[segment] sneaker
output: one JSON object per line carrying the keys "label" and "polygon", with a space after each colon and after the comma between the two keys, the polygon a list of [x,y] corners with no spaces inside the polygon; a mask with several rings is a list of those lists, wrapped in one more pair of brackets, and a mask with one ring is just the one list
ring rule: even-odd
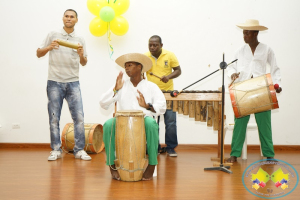
{"label": "sneaker", "polygon": [[167,154],[171,157],[177,157],[177,154],[174,149],[166,149]]}
{"label": "sneaker", "polygon": [[91,157],[83,150],[81,150],[77,152],[75,156],[75,158],[81,159],[84,160],[91,160]]}
{"label": "sneaker", "polygon": [[52,151],[50,152],[51,154],[48,158],[49,161],[52,161],[57,160],[57,159],[62,157],[61,152],[62,151]]}

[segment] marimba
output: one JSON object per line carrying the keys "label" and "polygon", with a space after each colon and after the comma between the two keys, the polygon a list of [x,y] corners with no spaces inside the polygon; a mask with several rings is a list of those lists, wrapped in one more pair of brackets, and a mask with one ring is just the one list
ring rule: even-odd
{"label": "marimba", "polygon": [[[172,91],[161,91],[163,92],[167,102],[167,109],[173,109],[174,112],[178,112],[178,114],[188,115],[190,118],[194,118],[196,122],[197,121],[206,122],[208,127],[213,127],[213,130],[218,130],[218,158],[221,154],[221,129],[225,125],[221,126],[222,120],[221,121],[222,111],[222,92],[218,90],[214,91],[209,90],[207,91],[199,91],[184,91],[176,97],[171,97],[170,92]],[[224,118],[225,120],[225,115]]]}

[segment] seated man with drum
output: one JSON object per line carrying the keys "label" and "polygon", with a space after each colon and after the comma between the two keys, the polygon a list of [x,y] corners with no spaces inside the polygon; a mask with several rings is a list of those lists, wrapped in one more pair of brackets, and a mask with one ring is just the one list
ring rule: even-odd
{"label": "seated man with drum", "polygon": [[[102,95],[100,101],[101,108],[107,109],[117,101],[119,110],[134,111],[142,111],[144,118],[145,130],[139,130],[143,133],[146,132],[146,144],[144,145],[147,149],[149,160],[149,164],[146,169],[141,178],[144,180],[148,180],[152,179],[155,167],[157,165],[158,143],[158,125],[153,117],[154,116],[164,114],[166,110],[166,101],[163,94],[157,85],[142,78],[142,74],[150,69],[152,65],[151,60],[145,55],[137,53],[129,53],[131,54],[126,54],[116,59],[116,63],[125,69],[126,73],[131,79],[123,81],[123,72],[120,72],[117,77],[115,86],[110,88],[107,92]],[[106,156],[106,164],[109,166],[113,179],[120,180],[120,175],[117,170],[119,168],[115,162],[115,149],[118,155],[118,145],[114,138],[117,137],[117,127],[118,122],[115,117],[106,121],[102,128],[104,133],[103,138],[105,146]],[[135,120],[131,120],[129,128],[135,126],[138,122]],[[123,135],[126,134],[127,128],[121,131]],[[129,172],[135,171],[134,169]]]}
{"label": "seated man with drum", "polygon": [[[261,76],[266,74],[267,63],[270,65],[270,72],[274,85],[279,84],[275,88],[277,93],[279,93],[283,90],[279,87],[281,84],[281,79],[280,70],[276,62],[275,55],[272,49],[268,46],[259,42],[257,38],[259,31],[263,31],[269,29],[259,24],[258,20],[254,20],[246,20],[246,23],[237,25],[239,28],[243,29],[243,37],[246,44],[239,49],[235,55],[235,59],[239,60],[228,67],[228,75],[233,81],[238,82],[244,81]],[[258,128],[263,156],[271,160],[274,156],[274,150],[272,138],[271,117],[271,110],[267,110],[259,113],[255,113],[255,117]],[[246,130],[250,115],[239,118],[235,118],[235,122],[231,145],[231,157],[226,162],[237,162],[237,157],[241,157],[242,148],[245,140]]]}

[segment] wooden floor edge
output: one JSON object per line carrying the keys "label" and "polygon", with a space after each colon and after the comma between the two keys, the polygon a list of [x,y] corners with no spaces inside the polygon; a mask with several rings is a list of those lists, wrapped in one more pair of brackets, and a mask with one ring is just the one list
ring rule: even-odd
{"label": "wooden floor edge", "polygon": [[[0,149],[3,148],[46,148],[51,150],[50,145],[50,143],[0,143]],[[179,144],[176,149],[179,150],[216,150],[218,149],[218,145],[216,144]],[[274,150],[277,151],[300,151],[300,145],[274,145]],[[260,146],[258,145],[248,145],[246,150],[260,150]],[[226,144],[225,143],[224,148],[227,152],[231,150],[231,149],[230,145]],[[164,144],[161,145],[164,146]]]}

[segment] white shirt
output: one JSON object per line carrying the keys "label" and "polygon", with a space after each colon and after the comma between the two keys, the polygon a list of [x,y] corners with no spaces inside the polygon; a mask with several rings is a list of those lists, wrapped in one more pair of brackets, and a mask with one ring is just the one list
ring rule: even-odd
{"label": "white shirt", "polygon": [[[65,47],[60,45],[58,49],[54,49],[49,52],[49,61],[48,76],[48,80],[59,82],[74,82],[79,80],[79,68],[80,58],[78,54],[76,49]],[[53,31],[49,33],[43,42],[40,46],[40,48],[44,48],[50,45],[53,40],[59,39],[67,41],[73,43],[78,44],[78,43],[82,45],[84,50],[84,57],[87,57],[86,47],[84,39],[76,34],[75,30],[69,34],[63,29],[59,31]]]}
{"label": "white shirt", "polygon": [[[113,90],[114,86],[102,95],[100,99],[100,105],[102,108],[107,110],[113,103],[118,102],[118,106],[119,110],[141,110],[145,114],[145,118],[147,116],[153,117],[151,116],[157,116],[165,113],[166,109],[166,100],[162,92],[157,85],[149,81],[145,80],[140,81],[135,88],[130,80],[125,80],[122,88],[117,92],[115,96]],[[140,106],[138,102],[137,97],[139,97],[138,89],[143,95],[146,103],[151,103],[156,113],[155,113]]]}
{"label": "white shirt", "polygon": [[259,43],[255,50],[254,55],[253,55],[250,47],[247,43],[239,49],[236,53],[234,58],[239,60],[235,63],[228,66],[228,75],[231,79],[231,74],[240,72],[239,78],[234,82],[238,82],[250,79],[253,74],[253,78],[261,76],[267,73],[266,71],[267,63],[270,65],[270,73],[272,78],[273,84],[279,84],[281,87],[281,79],[280,70],[276,62],[275,55],[272,49],[265,44]]}

